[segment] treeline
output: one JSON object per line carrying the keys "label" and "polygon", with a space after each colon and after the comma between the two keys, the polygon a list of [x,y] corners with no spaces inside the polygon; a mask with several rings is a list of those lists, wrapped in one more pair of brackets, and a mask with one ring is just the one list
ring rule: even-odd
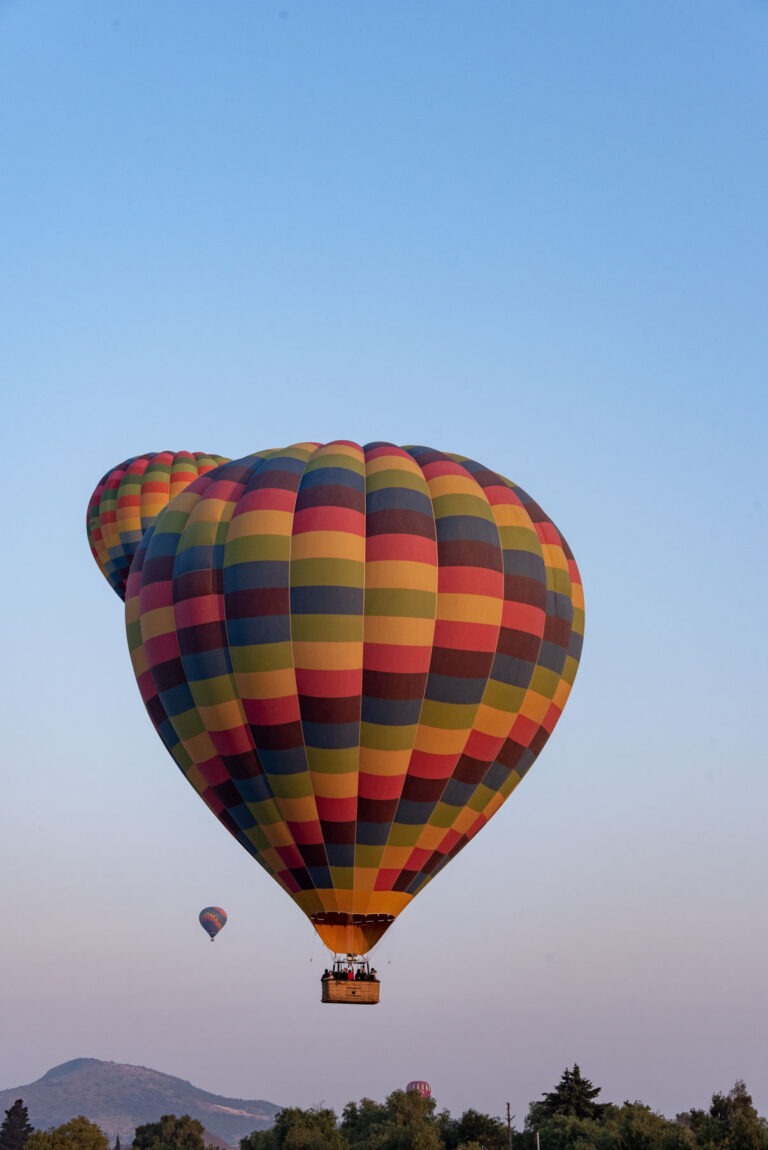
{"label": "treeline", "polygon": [[596,1102],[600,1091],[575,1066],[565,1070],[556,1087],[530,1106],[521,1132],[502,1120],[470,1109],[455,1120],[448,1111],[437,1111],[434,1101],[414,1092],[394,1091],[382,1104],[366,1099],[345,1106],[340,1122],[332,1109],[282,1109],[271,1129],[254,1133],[240,1141],[240,1150],[768,1150],[768,1122],[759,1116],[744,1083],[739,1081],[727,1094],[714,1094],[708,1111],[692,1109],[669,1120],[639,1101],[625,1102],[620,1106]]}
{"label": "treeline", "polygon": [[[434,1101],[415,1092],[395,1091],[381,1104],[366,1098],[345,1105],[340,1120],[331,1108],[283,1108],[271,1129],[255,1132],[240,1140],[240,1150],[768,1150],[768,1122],[757,1113],[745,1084],[739,1080],[727,1094],[715,1093],[707,1110],[691,1109],[669,1120],[638,1100],[617,1105],[597,1102],[601,1090],[582,1075],[577,1064],[564,1071],[557,1086],[530,1105],[522,1131],[496,1117],[470,1109],[454,1119],[447,1110],[438,1111]],[[48,1131],[33,1131],[22,1099],[7,1111],[0,1130],[0,1150],[122,1150],[119,1137],[111,1148],[106,1134],[83,1116]],[[187,1116],[170,1115],[137,1128],[130,1150],[207,1150],[202,1123]]]}

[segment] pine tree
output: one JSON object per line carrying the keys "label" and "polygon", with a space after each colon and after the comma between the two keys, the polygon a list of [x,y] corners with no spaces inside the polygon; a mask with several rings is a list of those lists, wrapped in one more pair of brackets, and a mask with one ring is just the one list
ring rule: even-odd
{"label": "pine tree", "polygon": [[6,1117],[0,1128],[0,1150],[22,1150],[33,1130],[28,1119],[28,1109],[19,1098],[9,1109],[5,1111]]}
{"label": "pine tree", "polygon": [[598,1120],[605,1108],[593,1100],[600,1093],[601,1087],[594,1087],[590,1081],[582,1076],[578,1064],[574,1064],[573,1068],[564,1070],[560,1081],[554,1091],[544,1094],[542,1101],[531,1104],[526,1123],[527,1129],[534,1129],[544,1121],[558,1116],[585,1119]]}

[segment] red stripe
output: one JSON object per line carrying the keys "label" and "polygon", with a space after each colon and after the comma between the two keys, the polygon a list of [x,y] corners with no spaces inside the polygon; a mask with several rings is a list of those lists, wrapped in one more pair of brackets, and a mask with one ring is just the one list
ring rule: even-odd
{"label": "red stripe", "polygon": [[513,726],[509,737],[522,746],[529,746],[531,742],[540,729],[540,725],[527,717],[519,714]]}
{"label": "red stripe", "polygon": [[333,822],[352,822],[356,820],[357,814],[357,796],[346,798],[332,798],[316,797],[318,815],[321,820]]}
{"label": "red stripe", "polygon": [[358,789],[360,798],[376,800],[390,800],[399,798],[402,791],[405,774],[390,776],[383,776],[368,774],[362,771],[359,776]]}
{"label": "red stripe", "polygon": [[279,725],[300,720],[300,712],[297,695],[266,699],[251,699],[243,700],[243,707],[247,720],[254,725],[262,726]]}
{"label": "red stripe", "polygon": [[218,756],[197,765],[197,769],[206,781],[211,787],[227,782],[230,776],[226,768]]}
{"label": "red stripe", "polygon": [[503,573],[480,567],[458,566],[441,566],[439,573],[439,591],[445,593],[466,593],[480,595],[485,595],[495,598],[502,598],[504,593],[504,580]]}
{"label": "red stripe", "polygon": [[434,780],[447,779],[451,777],[458,757],[458,752],[454,754],[435,754],[422,750],[413,750],[411,757],[408,774],[415,777]]}
{"label": "red stripe", "polygon": [[543,634],[546,618],[545,611],[541,608],[528,604],[521,603],[513,600],[506,600],[503,607],[501,625],[506,628],[531,634],[538,637]]}
{"label": "red stripe", "polygon": [[537,534],[542,541],[549,544],[561,545],[561,541],[559,533],[553,523],[547,520],[535,524]]}
{"label": "red stripe", "polygon": [[425,464],[422,469],[424,474],[427,479],[433,479],[441,476],[452,475],[461,476],[466,478],[471,476],[464,466],[454,461],[446,459],[432,461]]}
{"label": "red stripe", "polygon": [[325,506],[321,507],[309,507],[297,512],[293,519],[293,535],[316,531],[343,532],[362,537],[365,533],[365,514],[349,508],[334,506]]}
{"label": "red stripe", "polygon": [[155,637],[146,641],[143,646],[148,665],[152,667],[178,657],[180,653],[176,633],[172,631],[164,635]]}
{"label": "red stripe", "polygon": [[499,627],[486,624],[450,621],[438,619],[435,624],[434,645],[438,646],[470,651],[495,651],[497,647]]}
{"label": "red stripe", "polygon": [[431,662],[432,646],[404,646],[384,644],[365,643],[363,650],[363,664],[365,669],[388,672],[423,673],[428,671]]}
{"label": "red stripe", "polygon": [[361,694],[362,688],[362,669],[327,671],[297,668],[296,673],[297,692],[303,695],[318,697],[348,697]]}
{"label": "red stripe", "polygon": [[435,540],[420,536],[408,534],[382,534],[368,537],[366,541],[366,560],[370,562],[393,559],[425,563],[431,567],[437,566],[437,546]]}
{"label": "red stripe", "polygon": [[284,846],[280,846],[275,848],[278,855],[285,864],[290,868],[299,868],[305,865],[300,853],[294,844]]}
{"label": "red stripe", "polygon": [[221,621],[224,617],[223,595],[205,595],[183,600],[176,601],[174,615],[177,628],[187,627],[202,624]]}
{"label": "red stripe", "polygon": [[380,869],[375,882],[374,891],[391,891],[401,872],[397,869]]}
{"label": "red stripe", "polygon": [[288,823],[289,829],[296,843],[303,845],[319,844],[323,842],[322,829],[319,822],[315,818],[304,822],[292,821]]}
{"label": "red stripe", "polygon": [[[506,740],[506,734],[500,737],[487,734],[473,729],[466,743],[464,753],[472,758],[486,762],[490,765],[494,760]],[[510,715],[510,727],[514,717]]]}
{"label": "red stripe", "polygon": [[[241,726],[223,731],[213,731],[209,732],[211,740],[218,754],[223,756],[244,754],[253,751],[253,743],[247,727]],[[227,778],[230,776],[227,771]]]}
{"label": "red stripe", "polygon": [[173,585],[171,580],[162,580],[140,586],[140,606],[142,614],[159,608],[173,605],[172,590]]}
{"label": "red stripe", "polygon": [[296,500],[296,492],[284,488],[270,487],[257,489],[244,494],[237,504],[237,508],[233,516],[233,520],[245,513],[258,510],[277,510],[293,512]]}

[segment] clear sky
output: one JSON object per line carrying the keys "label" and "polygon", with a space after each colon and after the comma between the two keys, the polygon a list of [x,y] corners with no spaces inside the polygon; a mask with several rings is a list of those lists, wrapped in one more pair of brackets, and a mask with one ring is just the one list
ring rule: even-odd
{"label": "clear sky", "polygon": [[[218,1092],[305,1106],[383,1096],[414,1077],[428,1078],[440,1105],[518,1115],[575,1060],[611,1101],[639,1098],[670,1116],[743,1079],[768,1115],[766,638],[766,315],[768,311],[768,2],[748,0],[0,0],[0,375],[3,391],[3,565],[0,1087],[24,1084],[65,1059],[87,1056],[152,1066]],[[261,448],[331,438],[421,443],[474,456],[529,489],[568,537],[585,578],[587,627],[582,667],[564,717],[533,772],[482,834],[413,903],[373,954],[384,981],[378,1009],[330,1012],[318,1002],[325,952],[301,913],[220,826],[180,776],[145,716],[128,660],[121,605],[93,564],[83,528],[86,503],[101,474],[124,458],[150,450],[201,450],[236,457]],[[196,921],[204,904],[225,905],[231,922],[212,947]]]}

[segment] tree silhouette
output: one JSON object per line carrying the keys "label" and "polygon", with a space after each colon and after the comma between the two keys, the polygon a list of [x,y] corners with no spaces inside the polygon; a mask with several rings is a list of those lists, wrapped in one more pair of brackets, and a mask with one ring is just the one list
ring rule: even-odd
{"label": "tree silhouette", "polygon": [[34,1130],[28,1120],[28,1110],[21,1099],[17,1099],[11,1107],[5,1111],[5,1119],[0,1127],[0,1150],[21,1150]]}
{"label": "tree silhouette", "polygon": [[590,1081],[582,1076],[578,1064],[574,1064],[573,1068],[564,1070],[560,1080],[554,1091],[544,1094],[542,1101],[531,1104],[526,1122],[527,1129],[536,1129],[542,1122],[555,1117],[564,1117],[597,1120],[605,1108],[593,1100],[601,1092],[601,1087],[594,1087]]}

